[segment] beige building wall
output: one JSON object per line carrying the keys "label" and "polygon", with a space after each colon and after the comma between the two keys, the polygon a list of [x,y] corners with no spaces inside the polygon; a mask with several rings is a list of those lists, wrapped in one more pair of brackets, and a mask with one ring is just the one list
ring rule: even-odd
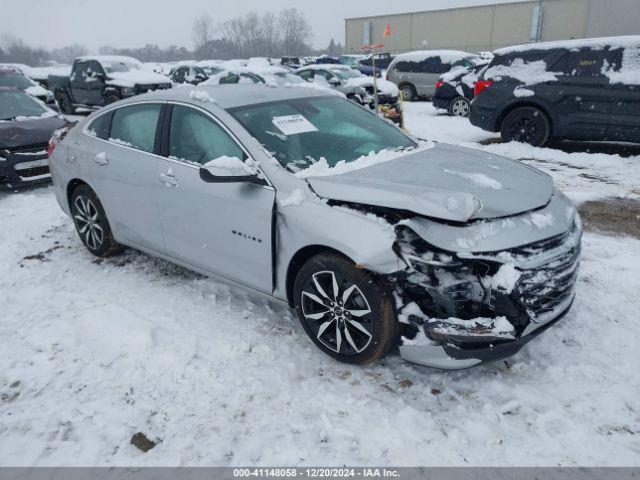
{"label": "beige building wall", "polygon": [[[399,53],[414,50],[443,48],[464,50],[472,52],[491,50],[505,46],[530,42],[534,9],[541,3],[537,0],[526,0],[521,2],[381,16],[345,19],[346,52],[358,52],[364,43],[364,23],[370,23],[373,43],[384,43],[386,52]],[[547,41],[594,36],[607,36],[640,34],[640,0],[542,0],[543,12],[541,40]],[[392,34],[391,38],[383,38],[382,34],[387,24],[391,26]]]}

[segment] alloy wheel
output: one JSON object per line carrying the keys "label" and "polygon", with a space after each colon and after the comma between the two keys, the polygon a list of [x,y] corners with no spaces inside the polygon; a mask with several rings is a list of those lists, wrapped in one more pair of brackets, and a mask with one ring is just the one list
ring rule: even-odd
{"label": "alloy wheel", "polygon": [[510,130],[511,138],[519,142],[523,142],[530,143],[532,139],[536,137],[538,133],[538,127],[536,123],[535,119],[526,117],[520,117],[515,120],[511,126]]}
{"label": "alloy wheel", "polygon": [[84,196],[76,196],[74,203],[74,220],[79,234],[88,248],[95,250],[100,248],[104,239],[104,230],[100,218],[99,212],[92,200]]}
{"label": "alloy wheel", "polygon": [[458,99],[452,105],[451,109],[454,116],[464,117],[468,116],[470,108],[469,109],[469,104],[466,100]]}
{"label": "alloy wheel", "polygon": [[358,286],[349,281],[344,275],[331,271],[321,271],[313,274],[304,284],[301,294],[301,303],[302,313],[307,324],[319,342],[329,349],[339,354],[353,355],[363,352],[369,345],[373,337],[373,325],[372,312],[370,305],[365,296]]}

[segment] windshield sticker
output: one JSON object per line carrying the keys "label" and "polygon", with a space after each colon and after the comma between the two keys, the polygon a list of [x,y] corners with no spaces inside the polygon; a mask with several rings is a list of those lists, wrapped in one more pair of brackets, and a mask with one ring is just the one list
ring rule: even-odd
{"label": "windshield sticker", "polygon": [[280,116],[273,117],[272,122],[283,134],[288,136],[291,135],[318,131],[316,127],[303,116],[299,114],[294,115]]}

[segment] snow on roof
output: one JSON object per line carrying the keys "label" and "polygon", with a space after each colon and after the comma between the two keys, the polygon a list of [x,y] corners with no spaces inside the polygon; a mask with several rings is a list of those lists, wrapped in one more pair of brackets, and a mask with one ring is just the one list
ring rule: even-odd
{"label": "snow on roof", "polygon": [[477,55],[465,51],[449,50],[423,50],[419,51],[414,51],[400,54],[395,57],[394,64],[399,61],[416,62],[421,62],[429,58],[435,57],[439,57],[443,63],[452,63],[463,58],[474,57]]}
{"label": "snow on roof", "polygon": [[339,64],[311,64],[297,69],[297,71],[308,70],[351,70],[350,66]]}
{"label": "snow on roof", "polygon": [[573,49],[586,48],[584,47],[594,48],[619,47],[640,46],[640,36],[620,36],[616,37],[606,37],[598,38],[576,39],[559,41],[535,43],[525,44],[507,47],[492,52],[497,55],[503,55],[511,53],[522,52],[533,50]]}
{"label": "snow on roof", "polygon": [[138,60],[132,57],[125,56],[109,55],[90,55],[78,57],[76,60],[81,61],[88,61],[93,60],[97,61],[102,64],[107,64],[122,63],[132,65],[142,66],[142,63]]}

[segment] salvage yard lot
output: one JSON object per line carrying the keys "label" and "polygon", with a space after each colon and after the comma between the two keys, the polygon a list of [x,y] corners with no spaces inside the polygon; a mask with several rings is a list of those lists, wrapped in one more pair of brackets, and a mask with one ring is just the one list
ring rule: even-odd
{"label": "salvage yard lot", "polygon": [[[509,360],[460,372],[442,372],[405,363],[396,355],[379,364],[356,368],[334,362],[311,344],[292,312],[240,290],[134,251],[104,261],[91,256],[78,240],[70,220],[59,210],[50,187],[0,197],[0,352],[0,464],[5,465],[343,465],[640,465],[640,418],[637,332],[640,327],[637,293],[640,289],[640,240],[635,227],[640,220],[640,154],[633,147],[595,146],[597,153],[588,153],[584,146],[560,145],[561,150],[497,143],[497,137],[471,126],[467,120],[438,115],[429,102],[406,104],[408,129],[419,137],[463,145],[519,159],[552,175],[560,189],[582,204],[587,228],[575,306],[561,322]],[[129,443],[137,431],[158,444],[145,454]],[[610,221],[612,211],[623,212],[617,221]]]}

